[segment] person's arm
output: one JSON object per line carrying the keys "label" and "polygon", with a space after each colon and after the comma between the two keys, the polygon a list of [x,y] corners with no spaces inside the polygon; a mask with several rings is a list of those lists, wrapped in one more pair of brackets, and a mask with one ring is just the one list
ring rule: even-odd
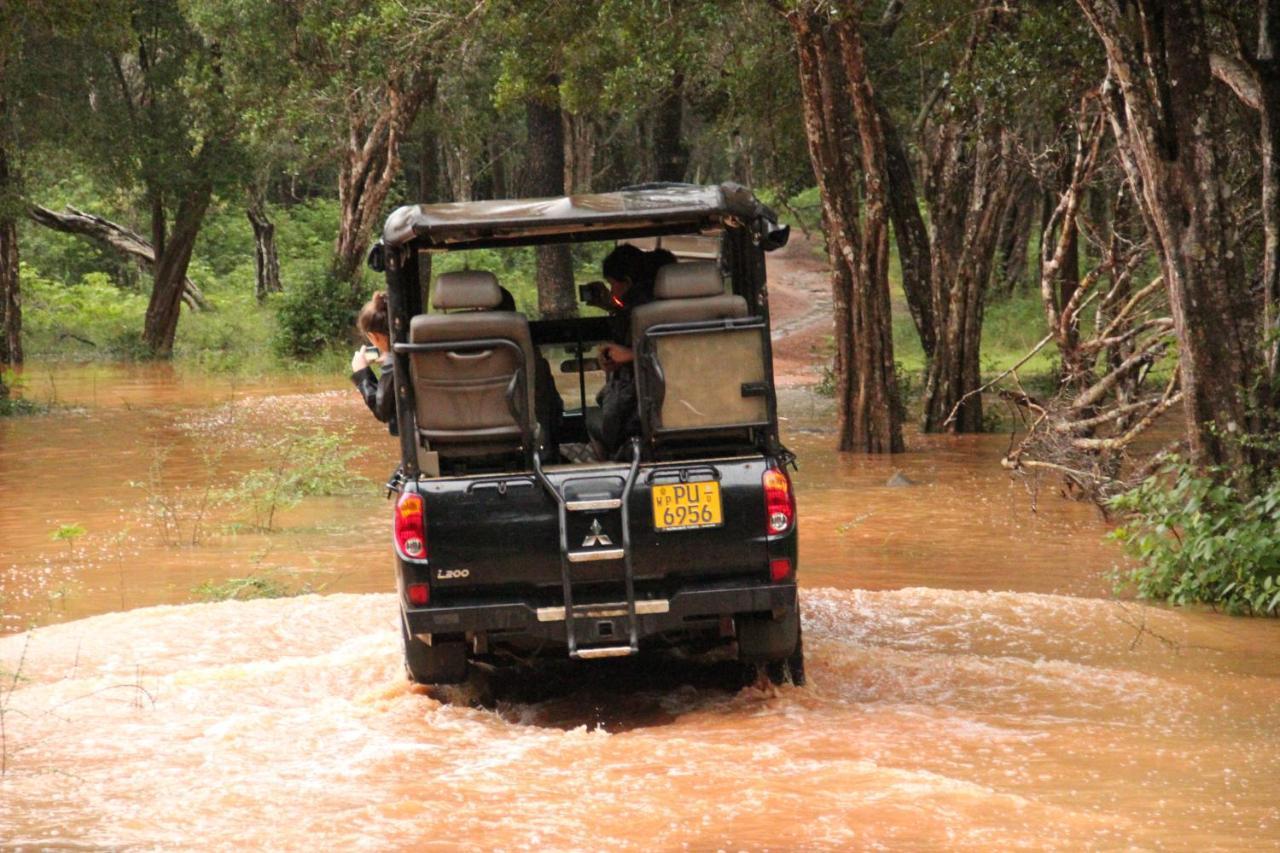
{"label": "person's arm", "polygon": [[394,379],[394,363],[391,353],[387,353],[382,360],[380,373],[375,391],[375,398],[371,408],[376,418],[381,421],[392,424],[393,435],[395,430],[394,424],[396,416],[395,388]]}
{"label": "person's arm", "polygon": [[601,346],[600,351],[601,355],[606,362],[612,367],[630,363],[634,360],[634,354],[631,348],[618,343],[609,343]]}
{"label": "person's arm", "polygon": [[389,354],[382,364],[381,377],[375,374],[365,357],[364,350],[360,349],[353,355],[351,380],[361,395],[366,405],[374,416],[382,422],[389,422],[395,415],[394,388]]}

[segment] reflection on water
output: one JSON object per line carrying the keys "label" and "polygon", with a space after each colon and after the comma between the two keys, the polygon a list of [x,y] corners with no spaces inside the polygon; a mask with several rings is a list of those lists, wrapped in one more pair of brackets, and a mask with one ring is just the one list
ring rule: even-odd
{"label": "reflection on water", "polygon": [[[995,465],[1003,438],[913,438],[912,453],[890,460],[833,454],[813,418],[793,413],[791,444],[798,453],[808,688],[740,688],[740,673],[728,662],[649,659],[478,676],[466,686],[430,691],[409,687],[403,678],[380,483],[395,447],[340,380],[246,383],[176,381],[162,369],[59,372],[57,396],[79,410],[0,422],[0,579],[5,631],[18,632],[29,622],[59,623],[0,639],[0,698],[4,763],[0,839],[19,846],[308,847],[428,848],[491,847],[755,848],[1254,847],[1279,844],[1280,624],[1108,600],[1102,574],[1119,559],[1094,511],[1042,491],[1036,503]],[[254,437],[285,422],[356,430],[360,471],[371,483],[360,495],[307,500],[272,533],[235,532],[213,517],[198,544],[176,544],[156,521],[155,497],[189,499],[176,490],[196,483],[225,486],[262,459]],[[266,568],[335,593],[269,601],[191,604],[193,585]],[[87,531],[72,543],[49,541],[52,529],[73,522]],[[896,472],[915,485],[886,486]]]}

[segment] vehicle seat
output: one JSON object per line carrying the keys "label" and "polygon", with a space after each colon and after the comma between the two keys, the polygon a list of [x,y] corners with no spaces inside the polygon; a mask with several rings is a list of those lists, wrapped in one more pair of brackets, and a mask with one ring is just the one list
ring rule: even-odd
{"label": "vehicle seat", "polygon": [[[409,344],[458,344],[456,349],[444,346],[436,350],[410,353],[409,366],[416,399],[416,422],[420,438],[444,460],[516,455],[532,450],[535,414],[533,371],[535,355],[526,318],[518,312],[492,310],[501,303],[502,294],[494,274],[482,271],[442,273],[436,281],[431,303],[437,312],[413,317],[410,322]],[[478,345],[482,341],[494,342],[491,346]]]}
{"label": "vehicle seat", "polygon": [[[656,275],[653,301],[635,308],[632,313],[632,339],[637,355],[637,388],[646,438],[651,440],[658,434],[742,431],[768,422],[763,342],[764,322],[741,328],[725,321],[747,318],[750,310],[743,296],[726,293],[719,264],[712,260],[663,265]],[[679,331],[659,328],[672,324],[689,324]]]}
{"label": "vehicle seat", "polygon": [[632,342],[639,341],[647,329],[657,325],[715,320],[745,317],[748,313],[747,303],[742,296],[725,293],[724,282],[718,263],[714,261],[698,261],[665,265],[658,270],[654,285],[654,301],[636,307],[632,312]]}

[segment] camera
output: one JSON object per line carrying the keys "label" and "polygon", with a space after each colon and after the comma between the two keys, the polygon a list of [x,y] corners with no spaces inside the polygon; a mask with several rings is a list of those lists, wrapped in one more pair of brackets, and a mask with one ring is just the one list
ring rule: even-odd
{"label": "camera", "polygon": [[614,308],[608,285],[601,281],[594,281],[578,286],[579,301],[591,306],[603,309],[609,309]]}

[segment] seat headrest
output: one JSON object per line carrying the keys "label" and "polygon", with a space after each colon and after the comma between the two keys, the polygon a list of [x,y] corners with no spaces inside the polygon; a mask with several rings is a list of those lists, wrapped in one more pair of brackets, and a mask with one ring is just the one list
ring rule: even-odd
{"label": "seat headrest", "polygon": [[441,274],[437,277],[432,298],[432,306],[438,310],[486,309],[498,308],[502,300],[502,294],[496,278],[492,273],[485,271],[459,271]]}
{"label": "seat headrest", "polygon": [[718,262],[712,261],[695,261],[697,262],[673,263],[667,264],[659,268],[655,279],[654,294],[656,299],[682,299],[721,295],[724,291],[724,284]]}

